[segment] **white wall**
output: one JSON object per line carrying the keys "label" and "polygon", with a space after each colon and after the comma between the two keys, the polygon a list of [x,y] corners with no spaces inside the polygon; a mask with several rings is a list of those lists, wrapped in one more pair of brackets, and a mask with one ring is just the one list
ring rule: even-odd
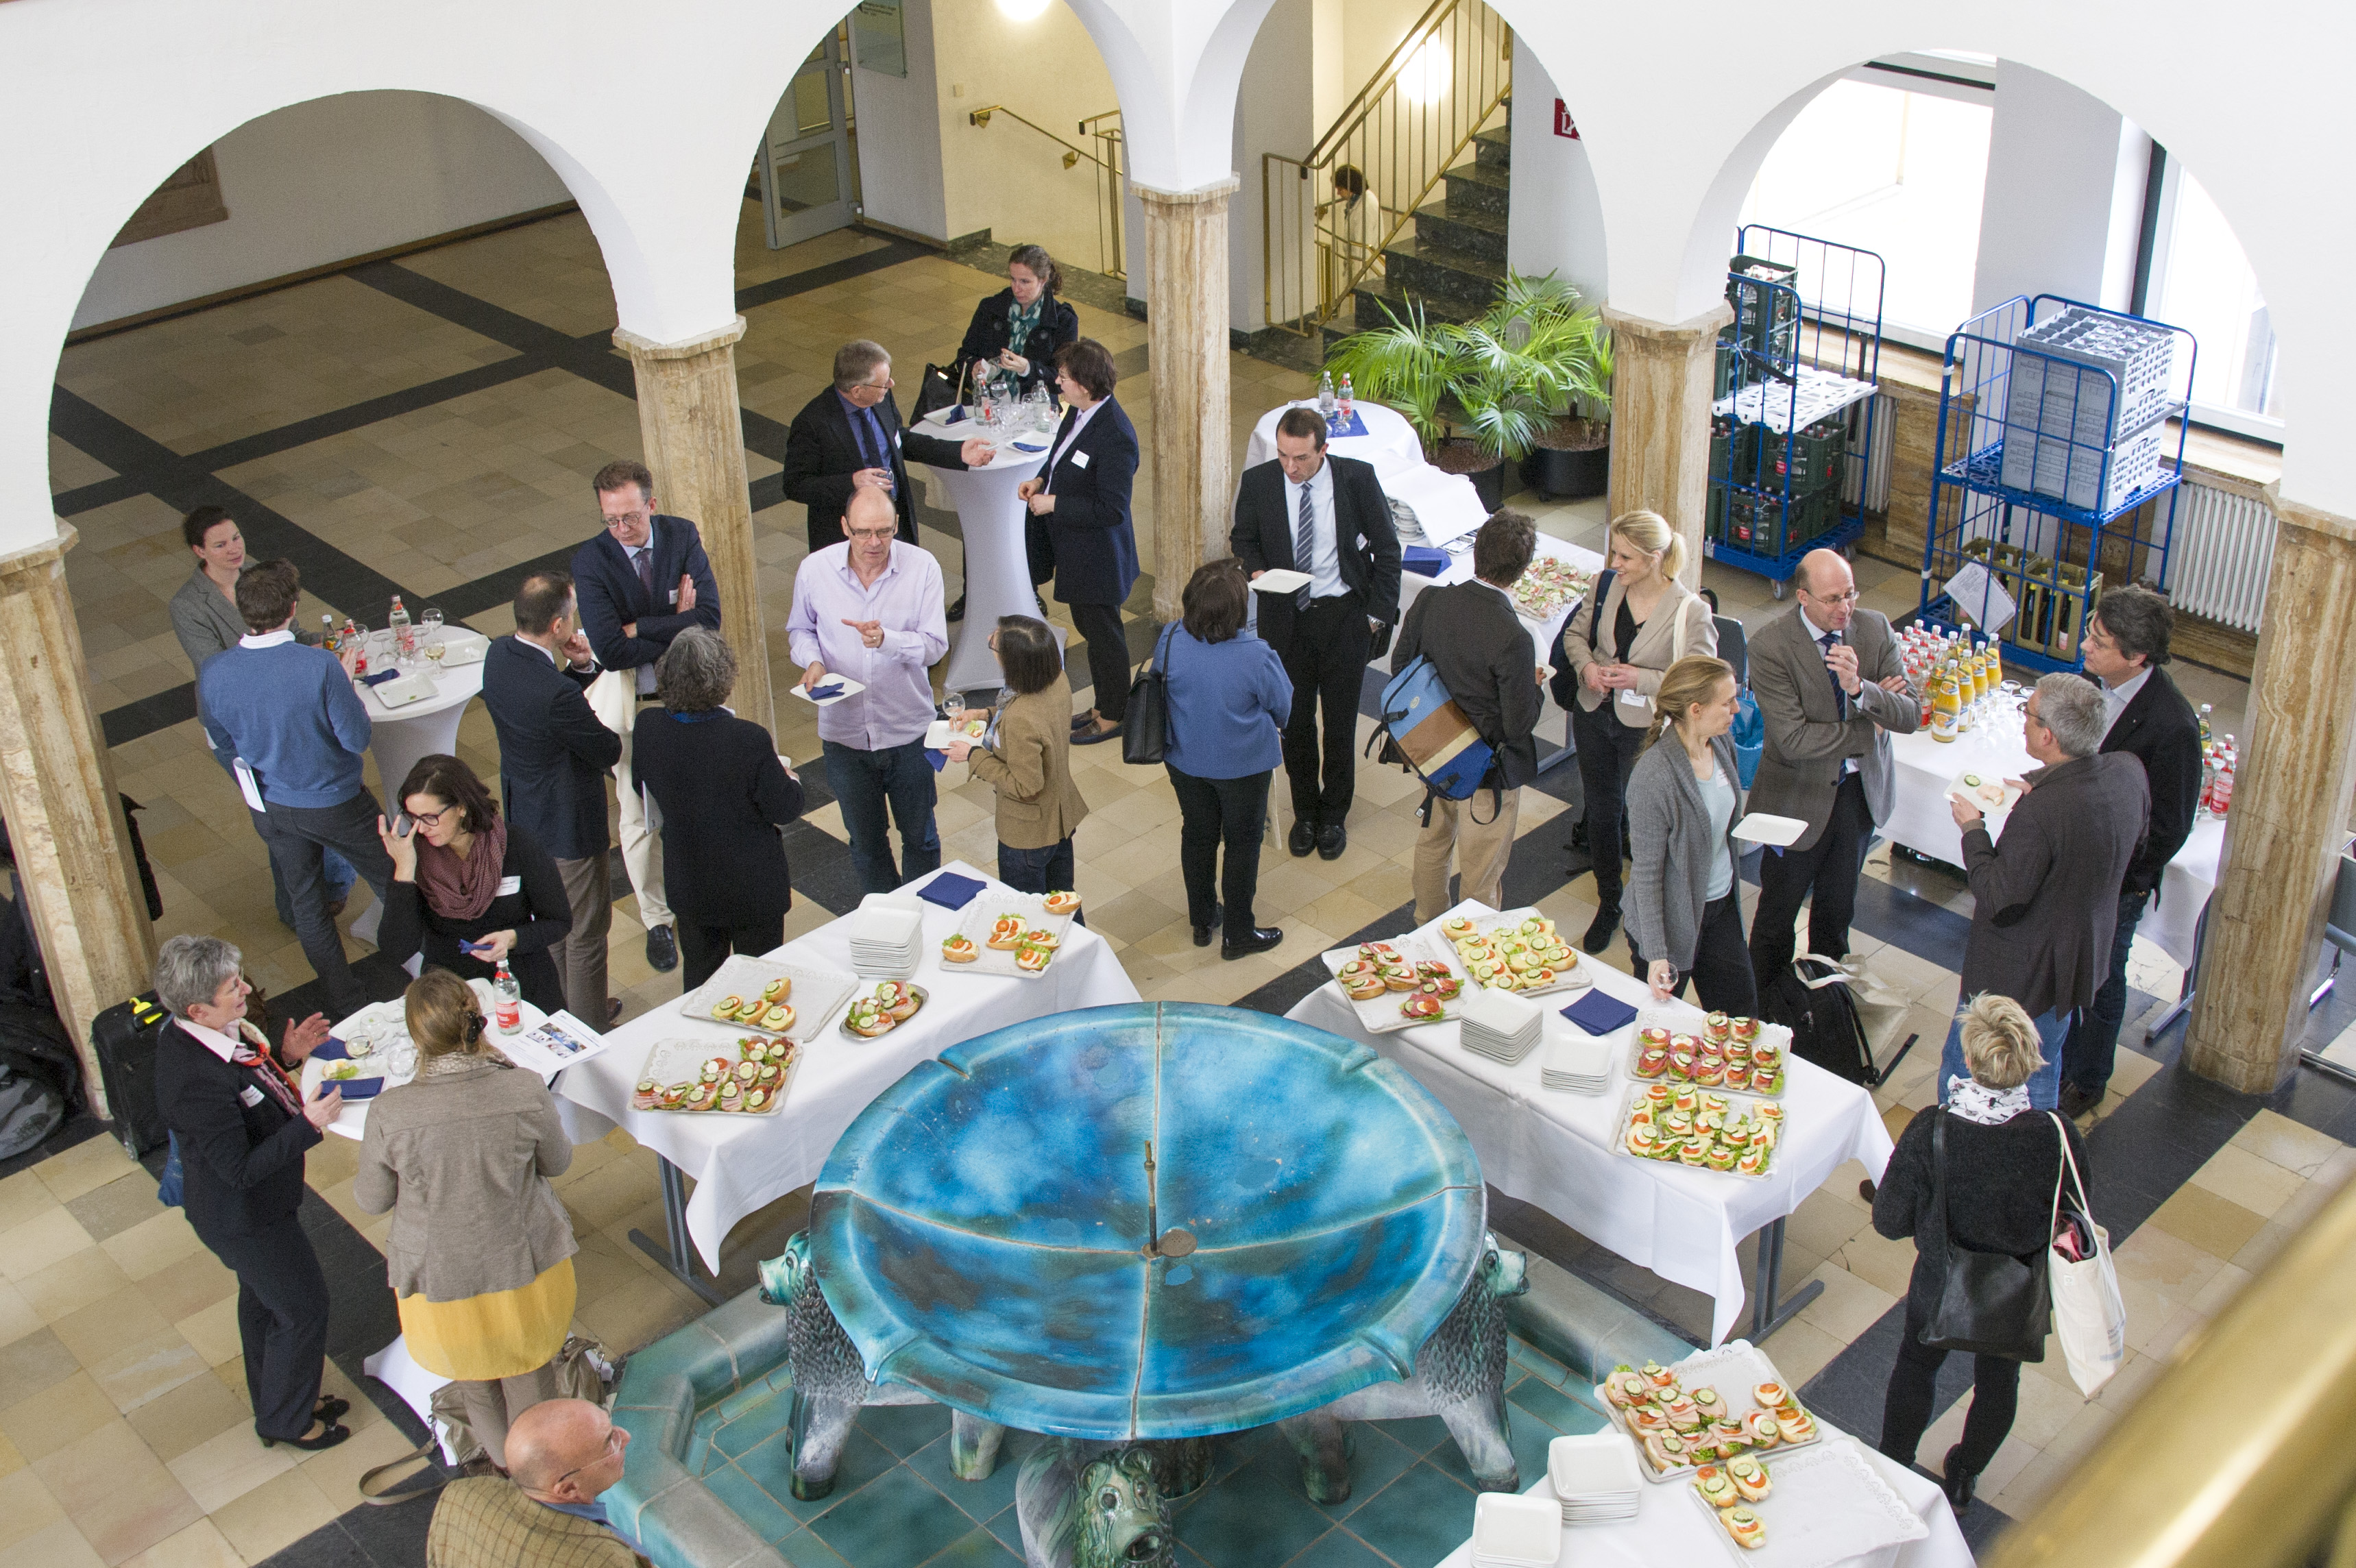
{"label": "white wall", "polygon": [[[1430,0],[1343,0],[1344,13],[1341,100],[1334,112],[1355,97],[1397,48],[1409,27],[1429,7]],[[1330,119],[1318,123],[1317,132],[1322,134],[1330,127]]]}
{"label": "white wall", "polygon": [[408,91],[369,91],[314,100],[247,123],[219,141],[214,153],[228,220],[112,250],[91,278],[73,319],[77,327],[110,321],[572,199],[561,179],[529,144],[490,115],[456,99]]}
{"label": "white wall", "polygon": [[[1315,199],[1323,195],[1291,178],[1268,185],[1262,154],[1272,152],[1301,158],[1312,147],[1318,130],[1313,118],[1317,71],[1315,0],[1276,0],[1253,42],[1237,96],[1233,134],[1234,165],[1242,182],[1229,210],[1231,326],[1248,333],[1268,325],[1265,230],[1268,208],[1277,206],[1279,236],[1307,240]],[[1285,293],[1287,301],[1314,300],[1302,284],[1312,275],[1314,247],[1304,245],[1293,252],[1301,263],[1301,275]]]}
{"label": "white wall", "polygon": [[1601,306],[1608,298],[1608,262],[1601,208],[1583,135],[1574,140],[1555,134],[1555,101],[1561,94],[1536,58],[1517,37],[1515,43],[1508,265],[1533,277],[1553,271],[1578,288],[1585,303]]}
{"label": "white wall", "polygon": [[2024,65],[1999,59],[1973,295],[1975,314],[2018,295],[2056,294],[2121,310],[2129,304],[2150,139],[2116,111],[2065,81]]}
{"label": "white wall", "polygon": [[905,77],[867,70],[853,61],[852,100],[859,130],[858,144],[862,209],[866,216],[902,229],[940,240],[961,237],[948,228],[932,0],[902,0],[901,8],[907,73]]}

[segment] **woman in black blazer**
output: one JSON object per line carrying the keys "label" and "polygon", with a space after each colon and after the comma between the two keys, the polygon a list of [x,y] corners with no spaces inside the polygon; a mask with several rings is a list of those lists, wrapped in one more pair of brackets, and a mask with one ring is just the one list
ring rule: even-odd
{"label": "woman in black blazer", "polygon": [[1109,352],[1095,340],[1082,338],[1057,352],[1058,385],[1067,407],[1043,473],[1018,488],[1033,516],[1046,521],[1054,548],[1055,598],[1068,606],[1073,625],[1086,641],[1096,706],[1073,720],[1073,744],[1093,744],[1120,734],[1130,682],[1130,658],[1120,611],[1141,572],[1130,504],[1141,453],[1135,430],[1112,394],[1118,378]]}
{"label": "woman in black blazer", "polygon": [[668,896],[678,921],[683,994],[700,987],[733,952],[755,956],[779,946],[791,901],[788,868],[778,828],[800,816],[805,801],[804,787],[778,757],[769,731],[723,708],[737,676],[736,656],[718,634],[695,628],[676,639],[659,667],[662,709],[641,709],[634,731],[634,774],[659,808]]}
{"label": "woman in black blazer", "polygon": [[[505,958],[525,1000],[550,1014],[566,1006],[556,950],[573,927],[570,902],[554,860],[529,831],[503,816],[485,785],[467,764],[455,756],[437,754],[420,759],[402,784],[397,806],[407,820],[390,827],[380,816],[378,832],[394,868],[379,936],[380,951],[399,964],[422,952],[426,965],[449,970],[462,978],[494,979],[498,963]],[[610,1020],[584,1019],[592,1029]]]}
{"label": "woman in black blazer", "polygon": [[[239,1278],[238,1317],[256,1434],[266,1447],[283,1441],[310,1451],[332,1447],[350,1435],[336,1419],[349,1409],[347,1401],[320,1397],[328,1321],[329,1294],[318,1260],[296,1217],[305,1189],[305,1154],[341,1109],[340,1093],[332,1088],[305,1104],[296,1081],[245,1015],[252,987],[241,977],[240,951],[219,938],[183,934],[163,944],[152,978],[158,1001],[174,1016],[159,1034],[155,1060],[157,1102],[182,1162],[185,1213],[193,1231]],[[316,1014],[285,1030],[281,1054],[296,1065],[328,1037],[327,1020]]]}
{"label": "woman in black blazer", "polygon": [[1061,273],[1046,251],[1035,243],[1014,248],[1007,264],[1011,287],[985,299],[978,305],[958,352],[958,362],[970,368],[970,387],[976,390],[992,372],[1013,378],[1023,394],[1048,384],[1058,349],[1079,339],[1076,312],[1060,298]]}

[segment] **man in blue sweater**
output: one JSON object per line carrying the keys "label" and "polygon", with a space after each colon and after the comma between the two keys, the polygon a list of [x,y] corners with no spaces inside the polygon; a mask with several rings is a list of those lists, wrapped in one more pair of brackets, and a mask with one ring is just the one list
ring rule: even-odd
{"label": "man in blue sweater", "polygon": [[300,579],[293,563],[277,560],[252,567],[238,581],[235,600],[249,634],[207,662],[198,677],[198,713],[213,748],[231,766],[264,834],[273,867],[288,890],[301,945],[329,997],[331,1016],[346,1015],[370,1000],[350,969],[327,905],[323,876],[324,850],[340,852],[383,900],[393,869],[376,831],[380,808],[363,784],[363,763],[372,727],[343,663],[333,654],[297,643],[294,633]]}

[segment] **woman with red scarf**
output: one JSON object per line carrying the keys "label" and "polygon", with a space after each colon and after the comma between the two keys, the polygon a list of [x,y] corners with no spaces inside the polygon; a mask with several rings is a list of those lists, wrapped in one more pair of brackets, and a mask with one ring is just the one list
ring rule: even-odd
{"label": "woman with red scarf", "polygon": [[380,950],[399,964],[422,952],[426,964],[468,978],[490,978],[503,958],[519,983],[523,999],[551,1014],[565,1006],[557,949],[571,930],[570,904],[553,859],[527,830],[506,820],[473,770],[454,755],[430,755],[419,760],[401,787],[399,825],[379,824],[380,837],[395,868],[379,934]]}

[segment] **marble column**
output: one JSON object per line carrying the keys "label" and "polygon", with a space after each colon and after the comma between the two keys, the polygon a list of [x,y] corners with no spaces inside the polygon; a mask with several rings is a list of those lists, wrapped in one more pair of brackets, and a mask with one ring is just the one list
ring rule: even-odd
{"label": "marble column", "polygon": [[1135,185],[1145,215],[1152,419],[1150,435],[1155,535],[1155,615],[1163,622],[1179,619],[1183,588],[1196,567],[1227,555],[1233,503],[1233,438],[1230,427],[1228,205],[1240,182],[1233,177],[1205,188],[1174,193]]}
{"label": "marble column", "polygon": [[1680,579],[1690,588],[1699,583],[1707,496],[1715,342],[1719,329],[1733,318],[1722,303],[1692,320],[1673,327],[1605,308],[1602,317],[1612,331],[1613,364],[1609,508],[1613,517],[1638,508],[1656,511],[1685,537],[1687,560]]}
{"label": "marble column", "polygon": [[635,370],[643,446],[663,511],[696,521],[720,591],[723,633],[738,656],[739,673],[730,706],[739,714],[775,730],[769,651],[759,590],[734,347],[746,328],[741,315],[726,326],[689,341],[659,345],[626,329],[616,329],[614,342],[629,355]]}
{"label": "marble column", "polygon": [[94,1110],[105,1115],[100,1075],[89,1044],[91,1027],[98,1013],[148,987],[156,946],[124,826],[112,765],[89,692],[86,664],[61,560],[79,535],[60,520],[57,539],[0,557],[0,803],[61,1019],[75,1042]]}
{"label": "marble column", "polygon": [[2184,1056],[2192,1070],[2240,1093],[2268,1093],[2297,1068],[2312,971],[2335,881],[2356,765],[2346,717],[2356,710],[2356,518],[2332,515],[2280,496],[2270,485],[2266,496],[2279,521],[2251,692],[2248,750],[2236,777],[2223,846],[2223,872],[2209,908],[2207,934]]}

